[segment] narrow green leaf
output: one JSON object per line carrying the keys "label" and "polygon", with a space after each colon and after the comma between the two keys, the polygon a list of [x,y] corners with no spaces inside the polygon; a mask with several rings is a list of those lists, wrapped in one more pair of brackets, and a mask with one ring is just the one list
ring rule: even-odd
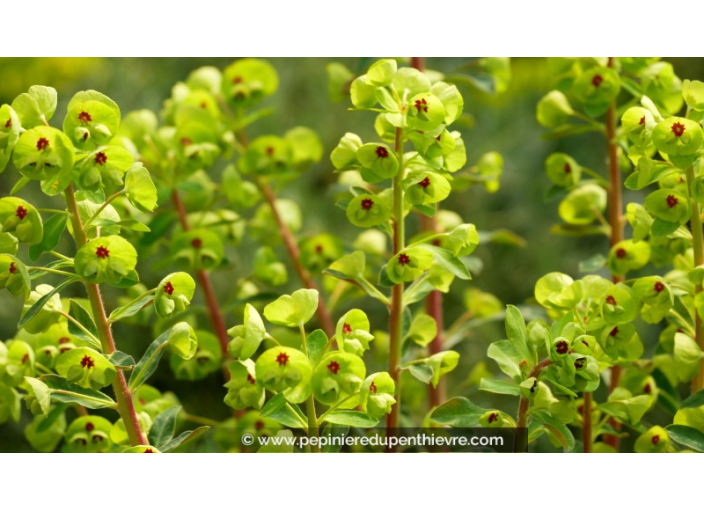
{"label": "narrow green leaf", "polygon": [[131,370],[134,366],[136,362],[133,357],[123,352],[119,351],[114,351],[108,358],[109,360],[114,366],[123,370]]}
{"label": "narrow green leaf", "polygon": [[65,288],[72,283],[80,280],[80,276],[73,276],[64,280],[55,287],[48,293],[42,296],[20,319],[17,326],[20,329],[39,312],[51,297]]}
{"label": "narrow green leaf", "polygon": [[292,428],[307,428],[307,419],[300,409],[298,405],[292,404],[287,401],[283,394],[277,394],[266,403],[261,410],[261,415],[272,419],[285,426]]}
{"label": "narrow green leaf", "polygon": [[163,453],[167,453],[183,445],[184,444],[193,440],[210,430],[210,426],[201,426],[196,429],[189,431],[184,432],[158,449]]}
{"label": "narrow green leaf", "polygon": [[149,295],[138,297],[128,304],[113,310],[109,317],[110,322],[115,322],[135,315],[138,313],[155,299],[153,294],[149,294]]}
{"label": "narrow green leaf", "polygon": [[161,358],[169,337],[170,330],[167,330],[151,343],[147,350],[133,370],[129,382],[129,386],[132,392],[136,391],[153,373],[156,369]]}
{"label": "narrow green leaf", "polygon": [[532,414],[533,418],[542,423],[548,430],[551,436],[557,440],[566,450],[570,451],[574,449],[576,443],[573,434],[566,425],[551,416],[551,415],[544,411],[537,411]]}
{"label": "narrow green leaf", "polygon": [[48,219],[44,224],[43,236],[42,241],[29,247],[29,255],[31,260],[37,260],[41,254],[54,249],[58,244],[67,224],[67,216],[64,214],[55,214]]}
{"label": "narrow green leaf", "polygon": [[53,402],[58,402],[72,404],[78,404],[91,409],[112,408],[116,408],[117,404],[107,395],[99,391],[78,386],[57,375],[45,375],[39,379],[52,389],[52,393],[51,398]]}
{"label": "narrow green leaf", "polygon": [[682,425],[670,425],[666,427],[668,434],[672,440],[682,445],[698,452],[704,452],[704,433],[694,428]]}
{"label": "narrow green leaf", "polygon": [[88,335],[82,329],[75,325],[72,321],[68,321],[68,325],[69,333],[94,345],[98,337],[97,328],[90,312],[78,301],[72,299],[70,302],[70,308],[69,315],[82,325],[92,336]]}
{"label": "narrow green leaf", "polygon": [[321,357],[328,342],[328,337],[322,330],[318,329],[307,335],[307,343],[308,357],[312,365],[315,366]]}
{"label": "narrow green leaf", "polygon": [[424,364],[418,364],[409,366],[409,372],[417,379],[422,382],[426,384],[430,383],[434,374],[433,368],[428,365]]}
{"label": "narrow green leaf", "polygon": [[436,408],[431,415],[431,419],[438,424],[459,428],[468,427],[474,427],[478,426],[480,417],[487,411],[463,397],[457,397],[451,399],[444,404]]}
{"label": "narrow green leaf", "polygon": [[347,425],[353,427],[371,428],[378,424],[378,420],[371,418],[366,414],[359,411],[341,410],[328,414],[323,421],[339,425]]}
{"label": "narrow green leaf", "polygon": [[178,413],[182,410],[181,406],[173,406],[158,414],[154,420],[148,436],[150,444],[156,445],[159,450],[162,450],[162,446],[169,443],[173,438],[176,428],[176,420]]}
{"label": "narrow green leaf", "polygon": [[511,381],[481,378],[479,389],[485,391],[498,394],[502,394],[516,396],[521,396],[521,389],[515,382]]}

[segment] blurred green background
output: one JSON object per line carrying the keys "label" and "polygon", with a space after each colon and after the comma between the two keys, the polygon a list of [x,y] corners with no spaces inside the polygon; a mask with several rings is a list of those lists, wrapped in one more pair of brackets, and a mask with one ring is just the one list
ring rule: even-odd
{"label": "blurred green background", "polygon": [[[475,224],[479,230],[510,229],[527,241],[524,247],[496,244],[481,246],[476,253],[485,267],[471,282],[456,281],[446,301],[446,324],[464,312],[462,294],[471,286],[494,294],[505,303],[522,304],[530,301],[535,281],[546,272],[561,271],[579,278],[578,263],[596,253],[606,254],[609,240],[599,237],[575,238],[550,235],[550,227],[558,221],[557,202],[544,202],[549,183],[544,174],[544,160],[553,151],[569,152],[580,164],[606,175],[606,149],[602,135],[590,134],[557,141],[541,140],[542,129],[535,119],[536,102],[553,87],[544,58],[511,60],[512,77],[507,92],[495,96],[461,85],[466,111],[474,118],[473,126],[460,128],[467,147],[469,165],[487,151],[499,151],[506,161],[499,191],[491,195],[479,186],[454,195],[442,205]],[[147,108],[159,112],[173,85],[195,68],[208,64],[222,69],[233,59],[45,59],[4,59],[0,59],[0,104],[7,103],[34,83],[51,86],[59,91],[59,105],[52,125],[61,126],[67,102],[77,90],[97,89],[116,101],[124,113],[134,109]],[[372,140],[374,113],[347,111],[348,103],[334,104],[329,101],[325,68],[330,59],[270,59],[280,74],[280,90],[265,102],[276,111],[247,130],[250,138],[266,133],[281,133],[300,124],[318,131],[328,155],[346,131],[356,132],[365,140]],[[327,156],[304,176],[287,186],[281,195],[298,201],[304,212],[303,235],[331,231],[350,242],[360,231],[348,224],[343,211],[335,207],[331,186],[337,180]],[[175,392],[191,413],[226,418],[228,411],[221,403],[224,392],[219,375],[196,383],[174,381],[164,362],[152,384]],[[479,362],[485,361],[488,343],[503,338],[503,323],[493,323],[472,331],[468,339],[457,347],[462,356],[459,368],[448,377],[448,396],[463,394],[481,402],[490,398],[469,387],[468,380]],[[234,293],[234,282],[249,271],[255,243],[249,242],[227,254],[234,265],[213,278],[222,300]],[[22,304],[7,291],[0,293],[0,340],[12,339]],[[24,423],[0,425],[0,451],[28,450],[21,432]],[[704,80],[704,58],[690,59],[669,59],[679,77]],[[124,350],[139,356],[151,339],[149,330],[120,336],[120,325],[116,338],[128,338]],[[427,58],[426,68],[448,73],[467,63],[467,59]],[[147,285],[156,283],[164,274],[150,270],[154,257],[140,261],[139,273]],[[372,310],[373,328],[385,329],[386,313],[367,300],[354,304]],[[7,196],[18,177],[11,167],[0,175],[0,196]],[[49,199],[34,186],[27,186],[20,195],[50,208]],[[335,59],[359,74],[370,60]],[[639,328],[650,345],[657,338],[657,327]],[[228,328],[240,322],[241,315],[227,314]],[[289,291],[297,286],[294,273],[290,272]],[[640,197],[626,191],[624,203]],[[73,252],[68,239],[64,238],[63,250]],[[107,295],[108,307],[116,305],[112,294]],[[501,406],[500,397],[491,394],[495,406]],[[72,291],[79,294],[81,289],[75,285]],[[494,372],[493,361],[486,364]],[[654,272],[649,266],[643,273]]]}

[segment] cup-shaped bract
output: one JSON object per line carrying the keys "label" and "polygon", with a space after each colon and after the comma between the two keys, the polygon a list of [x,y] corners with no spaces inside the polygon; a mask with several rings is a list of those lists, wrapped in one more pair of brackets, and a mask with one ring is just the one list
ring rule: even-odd
{"label": "cup-shaped bract", "polygon": [[0,199],[0,228],[2,232],[14,235],[19,242],[33,245],[41,242],[43,235],[43,225],[41,217],[36,208],[24,200],[16,197],[4,197]]}
{"label": "cup-shaped bract", "polygon": [[366,375],[366,366],[360,357],[346,352],[333,352],[324,356],[318,363],[313,371],[311,386],[316,399],[324,404],[333,405],[341,400],[357,393],[360,389]]}
{"label": "cup-shaped bract", "polygon": [[237,360],[230,363],[228,367],[230,379],[224,386],[229,390],[224,400],[227,405],[237,410],[250,408],[261,409],[265,400],[265,388],[255,380],[255,363],[248,359],[243,361]]}
{"label": "cup-shaped bract", "polygon": [[413,247],[401,251],[390,260],[387,266],[387,273],[390,280],[395,283],[409,282],[414,280],[420,276],[432,266],[433,262],[433,256],[431,252],[421,247]]}
{"label": "cup-shaped bract", "polygon": [[262,353],[256,361],[255,369],[256,379],[265,389],[279,393],[283,393],[286,399],[292,403],[302,403],[309,397],[311,389],[310,384],[312,372],[312,368],[307,356],[297,349],[289,347],[280,346],[269,349]]}
{"label": "cup-shaped bract", "polygon": [[378,419],[391,412],[392,407],[396,402],[394,397],[395,393],[395,382],[387,372],[380,372],[368,376],[364,381],[360,390],[360,404],[362,408],[370,417]]}
{"label": "cup-shaped bract", "polygon": [[112,383],[116,376],[116,370],[112,363],[99,352],[87,347],[77,347],[66,352],[60,355],[56,361],[56,371],[70,382],[74,383],[85,388],[100,389]]}
{"label": "cup-shaped bract", "polygon": [[154,306],[158,315],[162,317],[170,317],[178,313],[184,312],[186,308],[190,303],[194,293],[196,285],[194,280],[189,274],[182,272],[177,272],[166,276],[159,284],[156,291],[154,299]]}
{"label": "cup-shaped bract", "polygon": [[343,315],[338,321],[335,332],[335,337],[338,345],[341,350],[361,357],[365,351],[369,349],[369,344],[374,338],[370,331],[370,324],[366,314],[361,309],[352,309]]}
{"label": "cup-shaped bract", "polygon": [[116,134],[120,124],[121,114],[118,105],[108,97],[94,90],[80,91],[72,98],[67,107],[67,113],[63,125],[63,130],[77,148],[88,150],[101,145],[106,145]]}
{"label": "cup-shaped bract", "polygon": [[133,276],[137,261],[137,253],[134,247],[126,240],[120,236],[112,235],[93,239],[80,248],[75,257],[75,271],[89,282],[98,284],[103,283],[117,284],[123,279]]}

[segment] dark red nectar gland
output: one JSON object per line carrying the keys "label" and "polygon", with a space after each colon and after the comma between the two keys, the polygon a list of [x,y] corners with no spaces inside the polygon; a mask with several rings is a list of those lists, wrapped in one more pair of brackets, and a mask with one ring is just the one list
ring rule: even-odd
{"label": "dark red nectar gland", "polygon": [[17,272],[17,268],[14,262],[11,262],[9,268],[9,272],[10,274],[14,274]]}
{"label": "dark red nectar gland", "polygon": [[372,380],[372,382],[369,389],[371,394],[377,394],[378,389],[374,382]]}
{"label": "dark red nectar gland", "polygon": [[654,288],[655,292],[659,293],[658,294],[664,290],[665,289],[665,285],[661,282],[659,281],[655,283]]}
{"label": "dark red nectar gland", "polygon": [[107,248],[103,246],[99,246],[96,251],[96,256],[99,258],[104,259],[108,257],[109,257],[110,252]]}
{"label": "dark red nectar gland", "polygon": [[586,358],[584,357],[575,360],[574,365],[577,370],[579,370],[583,369],[586,365]]}
{"label": "dark red nectar gland", "polygon": [[193,143],[191,139],[186,137],[184,137],[179,140],[179,141],[181,145],[185,147],[190,145]]}
{"label": "dark red nectar gland", "polygon": [[70,343],[70,338],[66,337],[60,337],[58,341],[59,344],[63,344]]}
{"label": "dark red nectar gland", "polygon": [[347,334],[345,335],[351,334],[352,330],[352,328],[348,323],[344,323],[342,330],[343,334]]}
{"label": "dark red nectar gland", "polygon": [[146,448],[143,453],[155,453],[153,449],[151,448]]}
{"label": "dark red nectar gland", "polygon": [[247,380],[251,385],[255,385],[256,381],[254,377],[253,378],[251,374],[247,374]]}
{"label": "dark red nectar gland", "polygon": [[556,352],[559,354],[565,354],[568,352],[569,346],[567,342],[563,340],[556,342]]}
{"label": "dark red nectar gland", "polygon": [[602,76],[598,74],[596,74],[592,79],[592,84],[593,86],[598,88],[603,82],[604,80]]}
{"label": "dark red nectar gland", "polygon": [[425,98],[418,100],[416,100],[414,105],[419,113],[422,111],[427,113],[428,109],[427,102]]}
{"label": "dark red nectar gland", "polygon": [[272,146],[267,146],[265,150],[266,154],[269,156],[273,156],[275,152],[275,148]]}
{"label": "dark red nectar gland", "polygon": [[276,361],[279,365],[280,366],[286,366],[289,360],[289,356],[284,352],[280,352],[277,357]]}
{"label": "dark red nectar gland", "polygon": [[619,248],[616,252],[616,254],[615,254],[617,258],[622,259],[626,257],[627,256],[627,252],[625,249],[621,248]]}
{"label": "dark red nectar gland", "polygon": [[94,361],[90,356],[86,355],[85,355],[82,359],[80,363],[83,368],[85,368],[89,369],[94,367]]}
{"label": "dark red nectar gland", "polygon": [[12,120],[10,119],[8,119],[4,125],[4,127],[9,129],[12,125]]}
{"label": "dark red nectar gland", "polygon": [[606,299],[605,302],[610,305],[613,306],[617,306],[617,302],[615,298],[613,296],[609,295]]}
{"label": "dark red nectar gland", "polygon": [[494,412],[493,412],[489,415],[488,419],[488,423],[490,424],[496,421],[498,421],[498,413]]}
{"label": "dark red nectar gland", "polygon": [[672,125],[671,129],[674,135],[679,138],[680,137],[684,134],[685,130],[685,126],[681,123],[677,122]]}
{"label": "dark red nectar gland", "polygon": [[49,148],[49,142],[46,138],[42,137],[37,142],[36,146],[38,151],[43,151]]}
{"label": "dark red nectar gland", "polygon": [[649,394],[653,391],[652,390],[650,383],[646,383],[644,387],[643,386],[643,391],[645,394]]}
{"label": "dark red nectar gland", "polygon": [[340,368],[340,366],[338,362],[333,360],[327,366],[327,368],[332,374],[337,375],[338,372]]}
{"label": "dark red nectar gland", "polygon": [[374,202],[372,199],[368,198],[367,199],[363,199],[361,202],[361,205],[362,209],[366,210],[370,210],[374,204]]}
{"label": "dark red nectar gland", "polygon": [[399,264],[404,265],[409,264],[411,261],[410,257],[406,254],[405,253],[401,253],[400,255],[399,253],[398,260]]}
{"label": "dark red nectar gland", "polygon": [[614,327],[610,332],[609,335],[612,337],[616,337],[619,333],[619,329],[618,327]]}
{"label": "dark red nectar gland", "polygon": [[569,163],[565,163],[564,168],[564,170],[563,168],[565,174],[571,174],[572,172],[571,166]]}
{"label": "dark red nectar gland", "polygon": [[654,445],[655,445],[659,444],[660,440],[660,436],[658,435],[653,435],[651,439],[651,443]]}
{"label": "dark red nectar gland", "polygon": [[167,294],[172,295],[174,291],[174,288],[171,282],[167,282],[164,286],[163,289]]}
{"label": "dark red nectar gland", "polygon": [[429,177],[425,177],[423,180],[417,183],[418,185],[419,186],[425,189],[429,187],[430,183],[430,181]]}
{"label": "dark red nectar gland", "polygon": [[389,154],[387,149],[386,148],[382,146],[378,146],[375,151],[378,157],[381,158],[387,158]]}
{"label": "dark red nectar gland", "polygon": [[678,199],[674,196],[672,195],[668,195],[666,199],[667,204],[670,208],[674,208],[678,203]]}
{"label": "dark red nectar gland", "polygon": [[530,387],[530,392],[533,393],[534,393],[538,386],[538,382],[537,379],[536,379],[533,384],[531,388]]}
{"label": "dark red nectar gland", "polygon": [[202,244],[202,242],[200,238],[194,238],[191,242],[191,246],[194,248],[198,249],[201,248]]}
{"label": "dark red nectar gland", "polygon": [[243,79],[239,76],[235,76],[234,78],[233,76],[232,83],[235,84],[239,84],[243,82]]}
{"label": "dark red nectar gland", "polygon": [[92,117],[89,113],[85,111],[81,111],[78,115],[78,120],[83,123],[86,124],[92,121]]}
{"label": "dark red nectar gland", "polygon": [[22,206],[18,206],[17,210],[16,211],[16,217],[20,219],[18,220],[22,220],[27,216],[28,212],[27,209]]}
{"label": "dark red nectar gland", "polygon": [[29,362],[29,354],[27,353],[22,357],[21,361],[21,365],[22,363],[23,365],[27,363],[28,360]]}
{"label": "dark red nectar gland", "polygon": [[95,428],[94,424],[91,422],[87,422],[85,426],[85,430],[89,432],[93,431]]}
{"label": "dark red nectar gland", "polygon": [[644,125],[645,123],[645,116],[642,116],[639,122],[639,125]]}
{"label": "dark red nectar gland", "polygon": [[324,249],[322,245],[320,244],[319,244],[315,246],[315,252],[319,254],[322,254]]}
{"label": "dark red nectar gland", "polygon": [[100,152],[95,156],[94,161],[95,163],[100,166],[104,166],[105,165],[107,161],[107,157],[104,152]]}

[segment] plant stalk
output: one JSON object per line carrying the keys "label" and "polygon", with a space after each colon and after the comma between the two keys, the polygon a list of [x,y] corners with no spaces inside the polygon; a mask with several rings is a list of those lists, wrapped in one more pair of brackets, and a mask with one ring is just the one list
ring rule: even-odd
{"label": "plant stalk", "polygon": [[[228,352],[227,348],[229,341],[227,330],[211,280],[207,271],[200,268],[197,272],[197,276],[206,301],[206,305],[211,324],[218,338],[220,345],[221,351],[225,357]],[[172,201],[177,212],[181,226],[184,231],[190,231],[191,229],[188,219],[186,210],[177,189],[172,190]]]}
{"label": "plant stalk", "polygon": [[[387,435],[390,428],[395,433],[399,425],[399,421],[401,401],[401,358],[402,336],[403,293],[404,287],[403,282],[393,286],[390,310],[389,349],[389,360],[388,371],[395,384],[396,401],[387,417]],[[404,201],[403,180],[404,176],[403,157],[403,132],[402,128],[396,128],[396,134],[395,149],[400,167],[398,172],[393,181],[393,215],[394,221],[393,254],[394,258],[405,248]],[[386,452],[394,452],[396,448],[387,446]]]}
{"label": "plant stalk", "polygon": [[[132,395],[122,370],[118,369],[113,386],[118,406],[119,413],[124,423],[130,442],[132,446],[145,445],[150,444],[140,427]],[[98,330],[98,334],[104,353],[110,355],[116,351],[115,343],[100,292],[99,285],[85,282],[86,289]],[[71,183],[64,193],[78,250],[87,243],[87,236],[79,214],[75,194]]]}
{"label": "plant stalk", "polygon": [[[521,394],[517,415],[516,427],[517,427],[514,443],[514,453],[527,453],[528,449],[528,442],[527,427],[528,413],[530,405],[530,401]],[[543,369],[551,364],[552,362],[548,357],[535,366],[528,377],[537,377]]]}
{"label": "plant stalk", "polygon": [[[318,437],[319,433],[318,420],[315,407],[315,398],[312,391],[311,392],[306,406],[306,410],[308,422],[308,431],[309,437]],[[307,338],[304,326],[302,324],[299,328],[302,340],[303,353],[308,357]],[[311,453],[320,453],[320,446],[316,444],[317,445],[311,445]]]}
{"label": "plant stalk", "polygon": [[[691,219],[691,228],[693,241],[694,261],[694,267],[699,266],[704,264],[704,246],[700,206],[697,200],[695,200],[692,194],[692,188],[695,177],[693,166],[687,169],[687,180],[689,191],[691,208],[692,212]],[[704,322],[695,306],[695,340],[699,347],[704,350]],[[697,373],[692,381],[692,394],[704,388],[704,360],[702,360],[699,372]],[[695,294],[702,292],[702,285],[698,284],[695,288]]]}
{"label": "plant stalk", "polygon": [[[610,246],[612,247],[624,239],[624,230],[621,175],[618,158],[618,146],[616,140],[616,103],[614,99],[608,107],[606,121],[606,133],[609,171],[608,216],[611,229]],[[621,374],[621,367],[617,365],[611,368],[611,373],[609,389],[609,394],[619,386]],[[618,451],[620,442],[617,435],[606,435],[603,441]],[[584,436],[589,438],[589,444],[585,443],[584,452],[591,452],[591,431],[584,430]],[[612,275],[612,282],[615,284],[625,281],[623,276]],[[609,422],[615,430],[620,430],[620,424],[612,418]],[[608,66],[613,67],[615,57],[609,57]],[[585,418],[583,423],[585,428],[592,423]],[[584,410],[590,412],[591,408],[584,406]],[[585,403],[587,398],[585,393]]]}
{"label": "plant stalk", "polygon": [[[437,327],[437,333],[435,337],[429,345],[429,354],[433,355],[443,351],[443,331],[444,325],[443,302],[443,294],[438,290],[432,290],[425,299],[425,303],[426,313],[435,320]],[[437,386],[429,385],[429,399],[431,408],[439,406],[446,401],[446,378],[441,378]],[[436,216],[428,217],[422,214],[418,214],[422,233],[425,232],[437,233],[437,225]],[[411,66],[421,72],[425,72],[425,57],[411,57]]]}

